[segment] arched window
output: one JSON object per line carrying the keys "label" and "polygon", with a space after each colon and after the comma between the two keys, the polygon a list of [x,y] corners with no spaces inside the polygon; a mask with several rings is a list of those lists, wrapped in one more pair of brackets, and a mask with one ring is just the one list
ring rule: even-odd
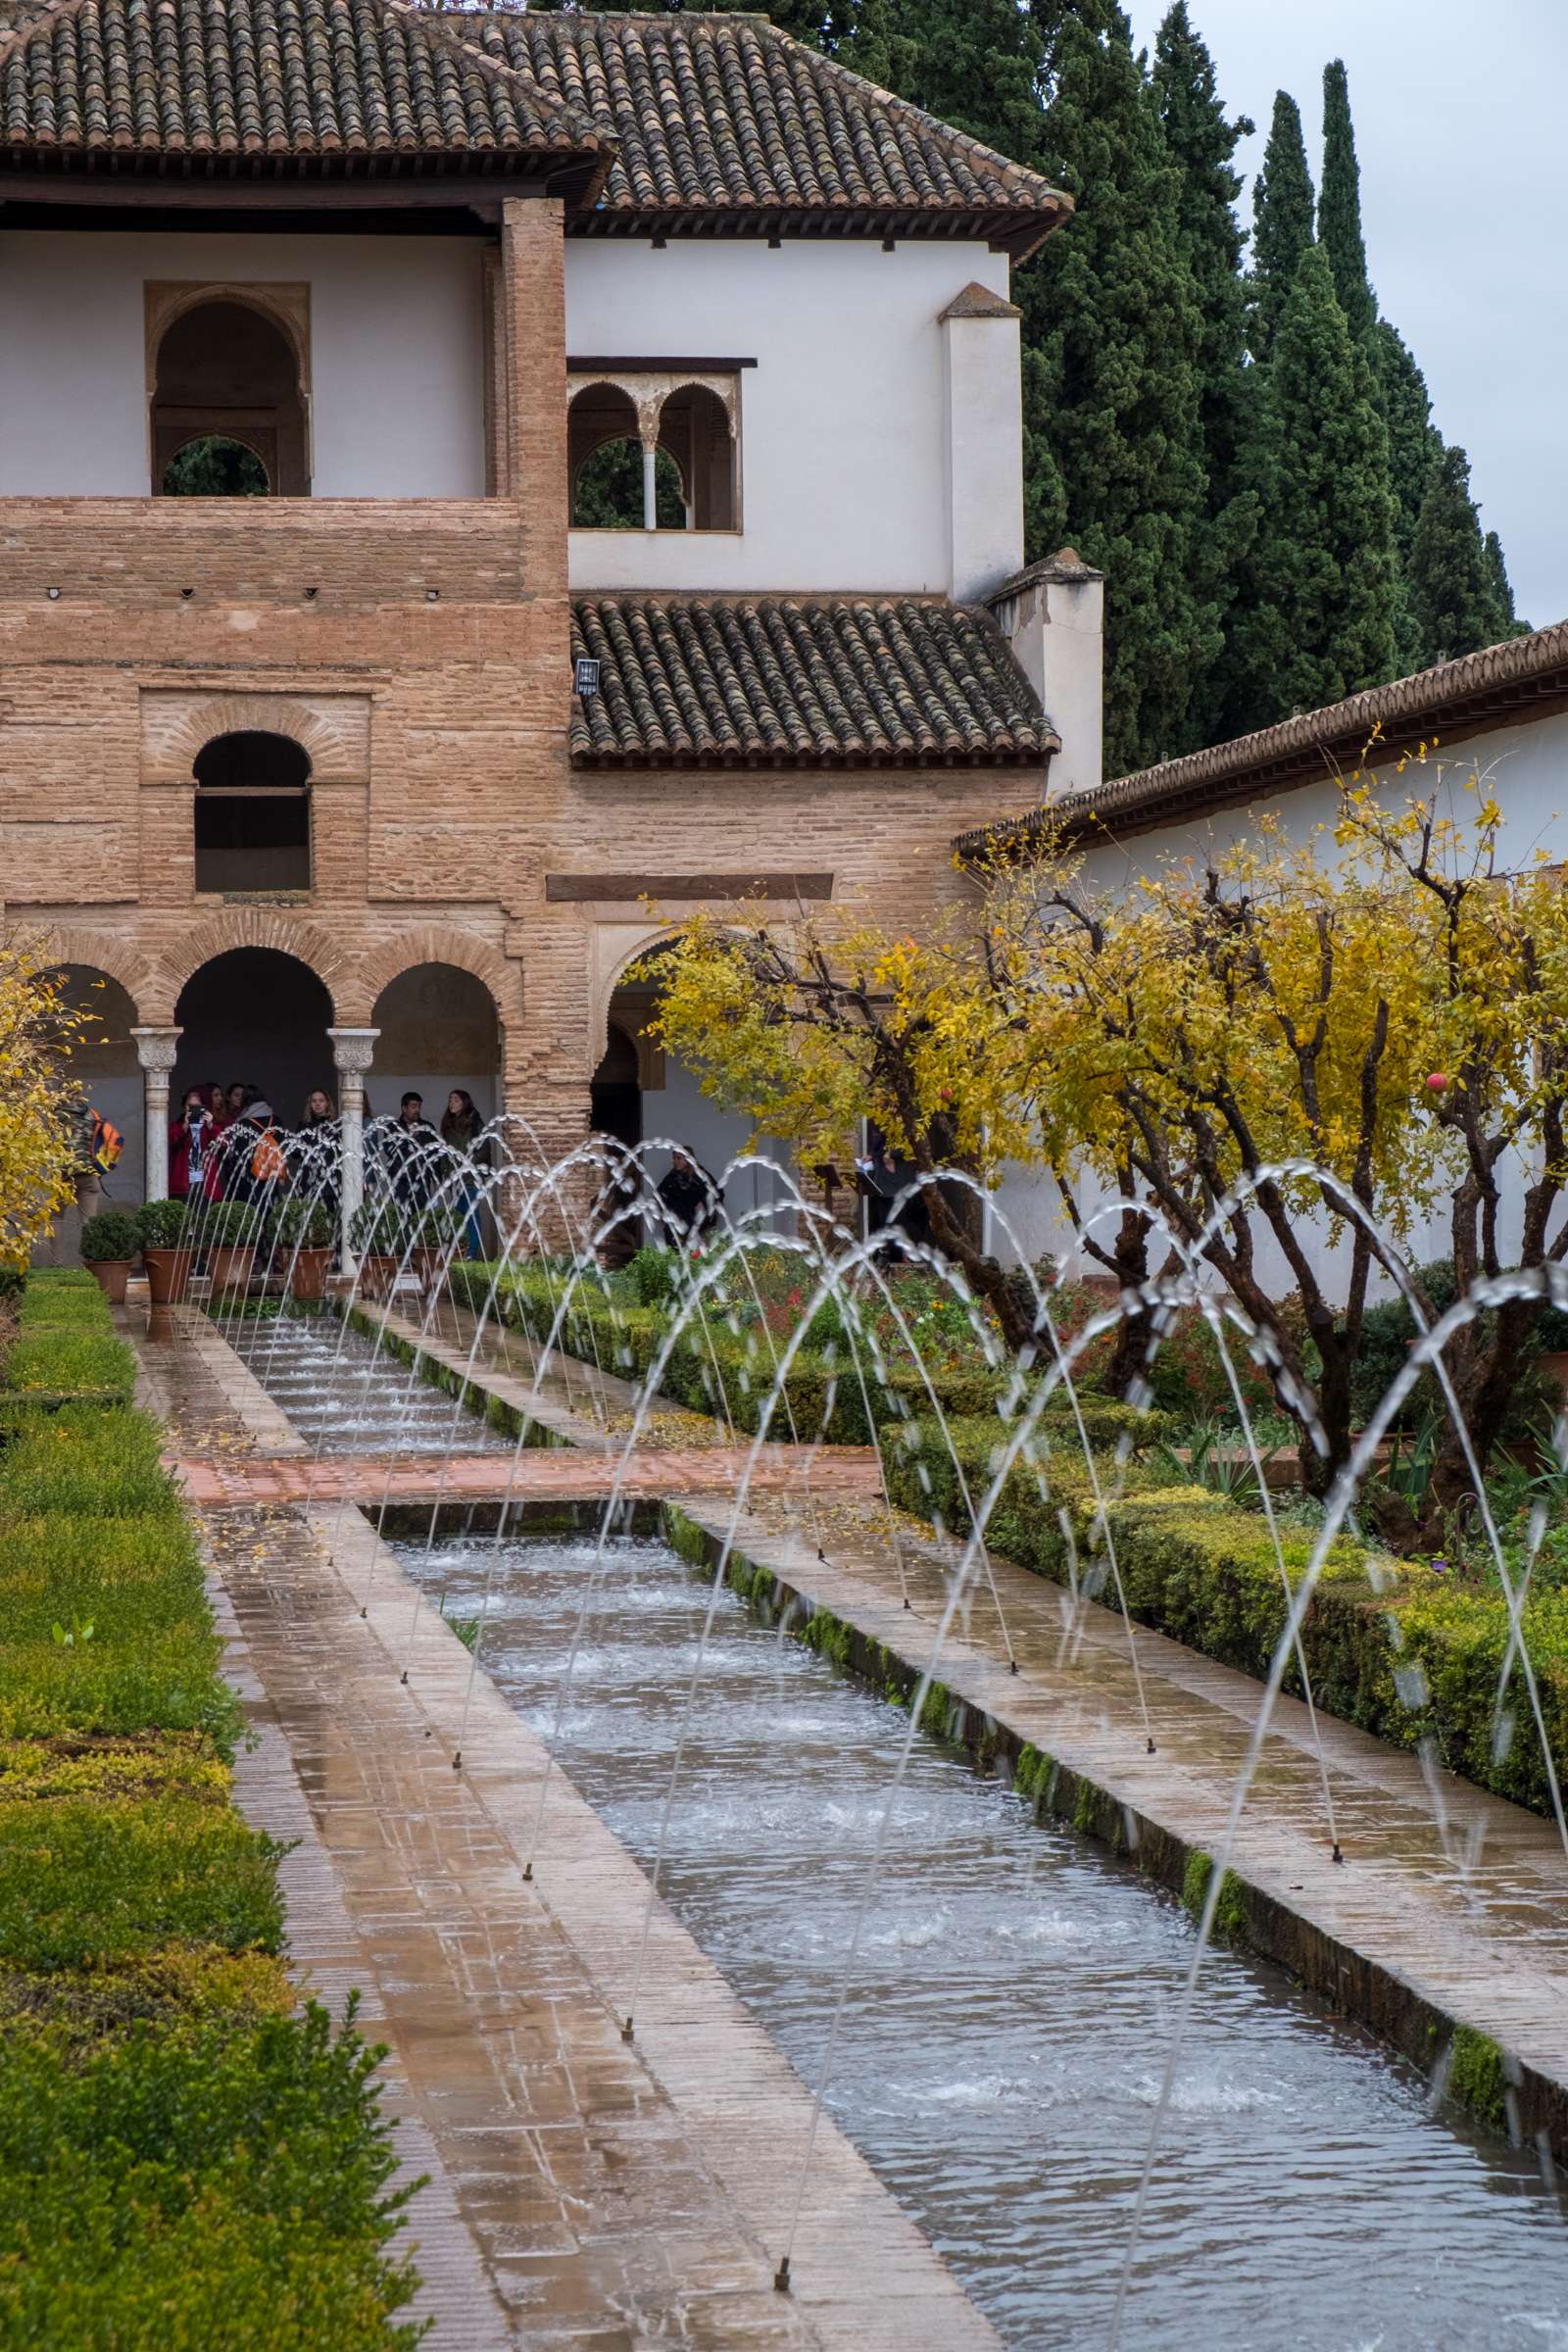
{"label": "arched window", "polygon": [[[646,527],[643,453],[638,413],[631,396],[613,385],[589,384],[573,398],[568,413],[568,466],[571,483],[571,527],[639,530]],[[656,527],[681,529],[685,524],[685,499],[677,466],[662,450],[656,457]]]}
{"label": "arched window", "polygon": [[663,403],[660,415],[660,454],[668,453],[678,467],[686,504],[685,527],[700,530],[727,530],[735,528],[737,515],[733,437],[724,401],[707,385],[687,384],[673,391]]}
{"label": "arched window", "polygon": [[[259,307],[219,296],[184,311],[166,330],[158,347],[152,419],[154,494],[255,495],[255,476],[237,459],[186,458],[185,453],[215,444],[247,452],[261,467],[267,490],[278,496],[309,495],[305,417],[299,356],[285,327]],[[189,476],[200,469],[217,487],[195,486]]]}
{"label": "arched window", "polygon": [[195,759],[195,887],[198,893],[307,891],[311,886],[310,760],[303,749],[289,738],[258,732],[237,732],[214,738]]}

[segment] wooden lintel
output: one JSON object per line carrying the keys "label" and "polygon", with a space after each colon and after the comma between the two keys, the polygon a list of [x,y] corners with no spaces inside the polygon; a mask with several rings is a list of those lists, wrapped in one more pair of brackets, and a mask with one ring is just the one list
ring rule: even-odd
{"label": "wooden lintel", "polygon": [[547,874],[545,892],[547,903],[575,904],[605,901],[638,904],[645,900],[733,900],[758,897],[818,901],[832,898],[832,873],[762,872],[660,874],[618,873]]}

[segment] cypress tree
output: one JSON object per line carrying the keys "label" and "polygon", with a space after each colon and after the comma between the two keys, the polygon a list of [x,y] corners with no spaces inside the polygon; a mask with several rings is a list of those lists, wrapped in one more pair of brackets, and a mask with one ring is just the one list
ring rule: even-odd
{"label": "cypress tree", "polygon": [[834,10],[836,31],[831,50],[840,62],[1028,168],[1039,168],[1042,111],[1038,81],[1044,45],[1030,16],[1010,0],[856,0],[855,7]]}
{"label": "cypress tree", "polygon": [[[1192,27],[1186,0],[1175,0],[1159,27],[1152,79],[1171,159],[1181,173],[1178,208],[1183,245],[1193,275],[1200,316],[1200,419],[1207,491],[1203,541],[1196,576],[1221,629],[1225,628],[1254,518],[1250,501],[1239,496],[1238,468],[1256,374],[1247,367],[1247,316],[1242,265],[1245,236],[1234,207],[1244,184],[1232,162],[1236,146],[1253,127],[1248,118],[1226,119],[1209,51]],[[1222,723],[1224,682],[1212,663],[1196,683],[1188,732],[1189,747],[1212,740]]]}
{"label": "cypress tree", "polygon": [[1427,663],[1452,659],[1496,641],[1508,615],[1500,609],[1496,577],[1491,565],[1469,487],[1469,463],[1462,447],[1446,447],[1433,467],[1414,538],[1408,570],[1410,600]]}
{"label": "cypress tree", "polygon": [[1494,643],[1530,633],[1531,624],[1517,616],[1511,585],[1499,537],[1495,531],[1489,531],[1484,540],[1484,556],[1492,591]]}
{"label": "cypress tree", "polygon": [[1395,675],[1397,586],[1394,500],[1389,481],[1388,443],[1364,347],[1352,340],[1339,303],[1328,259],[1315,244],[1305,252],[1280,320],[1263,393],[1251,466],[1260,518],[1237,632],[1246,686],[1232,721],[1241,730],[1338,700]]}
{"label": "cypress tree", "polygon": [[1277,92],[1263,166],[1255,181],[1252,238],[1252,270],[1249,283],[1250,348],[1254,359],[1265,360],[1304,254],[1313,241],[1314,199],[1298,109],[1287,92]]}
{"label": "cypress tree", "polygon": [[1150,764],[1187,744],[1194,686],[1220,649],[1220,633],[1200,580],[1206,499],[1200,407],[1201,318],[1181,226],[1181,173],[1171,161],[1155,103],[1117,0],[1083,0],[1054,26],[1048,57],[1051,94],[1044,129],[1045,168],[1079,203],[1071,226],[1049,239],[1018,285],[1029,350],[1025,373],[1027,525],[1030,556],[1048,555],[1068,539],[1106,573],[1105,760],[1112,775]]}
{"label": "cypress tree", "polygon": [[1398,507],[1396,532],[1402,556],[1407,559],[1433,466],[1444,445],[1431,420],[1431,401],[1423,373],[1397,330],[1386,320],[1378,320],[1373,345],[1375,379],[1389,436],[1391,484]]}
{"label": "cypress tree", "polygon": [[1329,260],[1337,295],[1353,338],[1369,340],[1377,320],[1377,304],[1369,279],[1360,213],[1359,178],[1345,64],[1337,59],[1324,69],[1324,138],[1322,175],[1317,214],[1317,237]]}

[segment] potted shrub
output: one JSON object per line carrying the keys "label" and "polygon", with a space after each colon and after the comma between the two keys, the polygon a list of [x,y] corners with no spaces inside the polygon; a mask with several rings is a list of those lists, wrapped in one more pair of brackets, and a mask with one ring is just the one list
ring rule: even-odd
{"label": "potted shrub", "polygon": [[188,1210],[185,1202],[171,1198],[144,1202],[135,1214],[135,1223],[148,1279],[150,1302],[156,1305],[176,1303],[186,1297],[194,1255],[188,1240]]}
{"label": "potted shrub", "polygon": [[452,1259],[457,1243],[466,1223],[466,1212],[459,1203],[429,1207],[419,1218],[415,1245],[411,1252],[411,1262],[424,1290],[428,1291],[442,1276]]}
{"label": "potted shrub", "polygon": [[325,1282],[332,1258],[333,1219],[324,1200],[290,1198],[280,1203],[272,1223],[272,1241],[275,1259],[280,1264],[285,1292],[297,1300],[318,1301],[324,1297]]}
{"label": "potted shrub", "polygon": [[220,1202],[209,1211],[204,1230],[214,1293],[230,1294],[247,1288],[252,1274],[260,1229],[260,1211],[254,1204],[235,1200]]}
{"label": "potted shrub", "polygon": [[360,1262],[359,1284],[363,1295],[382,1299],[390,1296],[407,1237],[405,1212],[391,1197],[364,1200],[351,1220],[349,1238],[351,1250]]}
{"label": "potted shrub", "polygon": [[81,1230],[80,1247],[81,1257],[112,1303],[123,1303],[130,1264],[140,1246],[140,1236],[135,1218],[124,1210],[108,1209],[87,1218]]}

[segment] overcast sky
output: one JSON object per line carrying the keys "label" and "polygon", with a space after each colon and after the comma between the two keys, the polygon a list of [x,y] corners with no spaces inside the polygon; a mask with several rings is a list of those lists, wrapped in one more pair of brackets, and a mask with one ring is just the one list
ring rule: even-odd
{"label": "overcast sky", "polygon": [[[1520,614],[1538,626],[1568,616],[1568,462],[1565,458],[1565,394],[1568,390],[1568,0],[1189,0],[1191,18],[1210,49],[1228,113],[1246,112],[1259,127],[1237,155],[1248,181],[1244,220],[1278,87],[1299,104],[1315,182],[1321,149],[1321,68],[1338,55],[1348,68],[1369,268],[1382,312],[1402,333],[1426,374],[1440,430],[1467,450],[1484,524],[1501,535]],[[1136,39],[1152,48],[1167,0],[1127,0]]]}

